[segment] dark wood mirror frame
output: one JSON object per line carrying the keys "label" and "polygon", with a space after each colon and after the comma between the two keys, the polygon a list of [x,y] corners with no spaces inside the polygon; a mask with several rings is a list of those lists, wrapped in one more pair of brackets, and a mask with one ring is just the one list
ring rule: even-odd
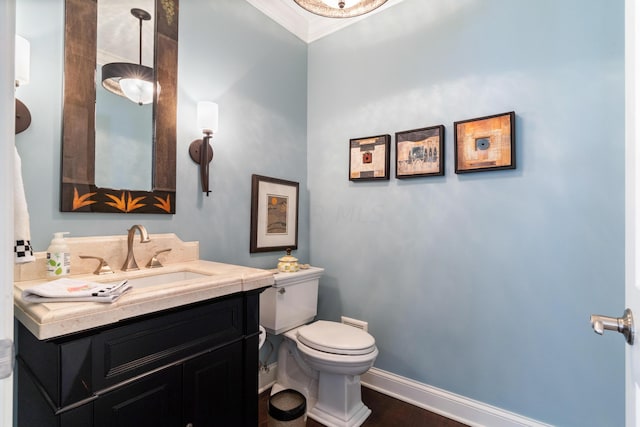
{"label": "dark wood mirror frame", "polygon": [[116,189],[95,187],[95,129],[97,14],[97,0],[65,0],[64,89],[60,208],[62,212],[158,213],[175,214],[176,180],[176,122],[178,35],[178,0],[155,0],[156,21],[154,67],[161,90],[153,104],[153,168],[152,191],[141,191],[130,189]]}

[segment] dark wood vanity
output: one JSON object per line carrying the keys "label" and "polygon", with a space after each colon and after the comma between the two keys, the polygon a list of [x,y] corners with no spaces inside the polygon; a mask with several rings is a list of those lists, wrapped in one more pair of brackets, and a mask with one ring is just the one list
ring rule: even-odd
{"label": "dark wood vanity", "polygon": [[228,295],[121,321],[110,325],[47,340],[39,340],[21,323],[17,320],[18,425],[23,427],[46,426],[73,427],[102,426],[136,427],[221,426],[258,426],[258,386],[259,296],[263,288]]}

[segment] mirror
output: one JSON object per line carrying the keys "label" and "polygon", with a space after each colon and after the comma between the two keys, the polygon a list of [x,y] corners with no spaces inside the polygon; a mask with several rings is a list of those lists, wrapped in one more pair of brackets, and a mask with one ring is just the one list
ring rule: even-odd
{"label": "mirror", "polygon": [[[158,213],[175,214],[177,61],[178,39],[178,0],[153,0],[155,12],[153,38],[155,53],[152,67],[161,90],[154,95],[151,111],[151,140],[145,141],[152,153],[151,163],[151,188],[144,188],[145,184],[131,181],[134,188],[119,186],[122,181],[111,186],[100,180],[96,184],[96,174],[104,165],[97,166],[96,161],[101,162],[98,152],[104,151],[96,142],[97,133],[106,134],[105,143],[116,145],[123,137],[96,127],[101,116],[100,110],[96,111],[96,82],[100,69],[97,65],[97,26],[98,2],[111,0],[65,0],[65,38],[63,131],[61,179],[61,212]],[[116,160],[109,164],[113,175],[149,175],[140,168],[125,173],[118,167],[125,164],[135,149],[116,155]],[[122,132],[131,126],[114,124],[114,129]],[[130,134],[124,138],[135,138]],[[124,99],[135,107],[140,107]]]}

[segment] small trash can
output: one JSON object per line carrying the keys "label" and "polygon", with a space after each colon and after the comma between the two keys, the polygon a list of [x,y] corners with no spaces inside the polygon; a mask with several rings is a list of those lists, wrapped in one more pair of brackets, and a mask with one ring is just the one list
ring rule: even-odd
{"label": "small trash can", "polygon": [[292,389],[286,389],[272,395],[269,400],[268,411],[269,418],[268,427],[304,427],[306,424],[306,398],[299,392]]}

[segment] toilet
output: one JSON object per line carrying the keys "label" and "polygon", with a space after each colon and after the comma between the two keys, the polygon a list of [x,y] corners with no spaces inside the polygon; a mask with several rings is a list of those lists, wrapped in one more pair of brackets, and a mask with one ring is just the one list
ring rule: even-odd
{"label": "toilet", "polygon": [[314,321],[317,312],[318,280],[324,272],[323,268],[310,267],[293,273],[275,273],[275,284],[263,292],[260,298],[260,322],[269,334],[281,335],[283,339],[278,352],[278,369],[276,382],[272,387],[271,395],[285,389],[293,389],[303,394],[307,400],[307,416],[327,426],[346,427],[360,426],[372,412],[361,400],[360,376],[371,368],[378,354],[374,337],[360,328],[340,323],[322,320]]}

